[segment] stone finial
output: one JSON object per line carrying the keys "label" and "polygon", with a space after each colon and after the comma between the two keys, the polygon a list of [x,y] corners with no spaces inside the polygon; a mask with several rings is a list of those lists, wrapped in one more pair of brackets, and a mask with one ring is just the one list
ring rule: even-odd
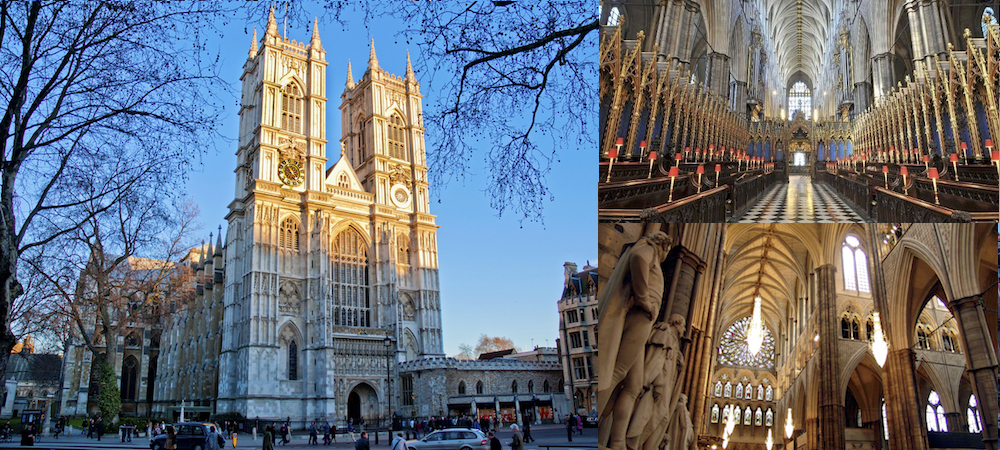
{"label": "stone finial", "polygon": [[214,256],[222,256],[222,238],[221,225],[219,225],[218,229],[217,242],[215,248]]}
{"label": "stone finial", "polygon": [[248,58],[253,58],[258,51],[258,43],[257,32],[256,27],[254,29],[252,41],[250,49],[248,54]]}
{"label": "stone finial", "polygon": [[374,46],[374,40],[372,37],[370,45],[370,55],[368,65],[368,70],[375,70],[379,69],[378,63]]}
{"label": "stone finial", "polygon": [[353,78],[352,70],[350,60],[348,62],[347,76],[346,79],[346,87],[349,89],[353,89],[355,85]]}
{"label": "stone finial", "polygon": [[274,37],[278,37],[278,33],[276,21],[275,16],[274,6],[272,5],[269,12],[267,27],[266,34]]}
{"label": "stone finial", "polygon": [[409,52],[407,51],[406,77],[406,81],[411,82],[416,82],[415,76],[414,72],[412,68]]}
{"label": "stone finial", "polygon": [[318,50],[322,48],[318,31],[318,18],[314,17],[314,25],[312,33],[311,42],[311,47]]}
{"label": "stone finial", "polygon": [[[214,255],[213,240],[213,233],[210,232],[208,243],[208,251],[203,254],[207,255]],[[204,252],[204,248],[203,251]]]}

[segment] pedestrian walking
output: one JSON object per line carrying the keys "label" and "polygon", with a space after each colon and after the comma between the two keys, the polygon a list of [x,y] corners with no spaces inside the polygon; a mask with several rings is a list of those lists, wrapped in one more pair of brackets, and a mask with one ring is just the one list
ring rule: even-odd
{"label": "pedestrian walking", "polygon": [[312,421],[309,428],[309,440],[308,445],[318,445],[318,435],[316,423]]}
{"label": "pedestrian walking", "polygon": [[582,435],[583,433],[582,416],[578,414],[575,415],[576,426],[579,434]]}
{"label": "pedestrian walking", "polygon": [[564,423],[566,428],[568,441],[572,443],[572,436],[574,432],[575,424],[575,420],[574,422],[573,417],[571,414],[566,416]]}
{"label": "pedestrian walking", "polygon": [[396,436],[393,440],[390,446],[390,450],[407,450],[406,442],[401,432],[397,432]]}
{"label": "pedestrian walking", "polygon": [[88,419],[84,425],[85,429],[86,427],[88,432],[87,437],[88,439],[92,439],[95,432],[95,424],[93,420],[94,419]]}
{"label": "pedestrian walking", "polygon": [[349,420],[348,425],[348,432],[352,442],[357,442],[354,435],[354,431],[353,420]]}
{"label": "pedestrian walking", "polygon": [[335,444],[337,441],[336,439],[338,431],[338,428],[335,422],[331,425],[331,434],[332,440]]}
{"label": "pedestrian walking", "polygon": [[223,439],[221,437],[218,433],[215,426],[210,426],[209,431],[206,438],[205,445],[205,450],[219,450],[219,441]]}
{"label": "pedestrian walking", "polygon": [[362,431],[359,438],[355,443],[355,450],[370,450],[370,447],[368,438],[368,434],[366,431]]}
{"label": "pedestrian walking", "polygon": [[263,440],[263,450],[274,450],[274,430],[271,425],[267,425],[264,433]]}
{"label": "pedestrian walking", "polygon": [[33,446],[35,438],[35,433],[33,425],[29,423],[21,432],[22,436],[20,444],[22,446]]}
{"label": "pedestrian walking", "polygon": [[510,446],[512,450],[524,450],[523,442],[523,438],[519,430],[519,426],[513,423],[510,427],[513,434]]}
{"label": "pedestrian walking", "polygon": [[502,445],[500,441],[491,430],[488,435],[490,446],[490,450],[503,450]]}
{"label": "pedestrian walking", "polygon": [[166,427],[166,432],[167,436],[164,442],[164,450],[175,450],[177,447],[176,436],[176,432],[173,426]]}
{"label": "pedestrian walking", "polygon": [[322,430],[324,437],[323,444],[327,446],[330,442],[330,426],[329,421],[325,421],[323,425],[322,426]]}
{"label": "pedestrian walking", "polygon": [[97,440],[100,441],[102,436],[103,435],[105,430],[105,426],[101,417],[100,416],[97,420],[96,429]]}
{"label": "pedestrian walking", "polygon": [[525,421],[523,427],[523,439],[525,443],[529,443],[535,441],[532,437],[530,433],[530,421],[526,420]]}

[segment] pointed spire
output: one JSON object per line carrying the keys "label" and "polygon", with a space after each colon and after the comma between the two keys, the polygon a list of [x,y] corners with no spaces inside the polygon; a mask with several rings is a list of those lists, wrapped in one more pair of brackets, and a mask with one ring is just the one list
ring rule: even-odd
{"label": "pointed spire", "polygon": [[414,72],[412,68],[409,52],[407,51],[406,77],[406,81],[411,82],[416,82],[415,76]]}
{"label": "pointed spire", "polygon": [[369,70],[375,69],[379,69],[378,63],[374,46],[374,40],[372,37],[370,47],[370,55],[368,65]]}
{"label": "pointed spire", "polygon": [[252,41],[248,56],[248,58],[253,58],[258,51],[258,44],[257,31],[256,26],[254,29]]}
{"label": "pointed spire", "polygon": [[208,248],[206,254],[207,255],[214,255],[213,243],[212,241],[213,233],[210,232],[210,234],[208,242]]}
{"label": "pointed spire", "polygon": [[200,257],[199,264],[204,264],[206,259],[205,243],[204,239],[202,242],[201,249],[201,253]]}
{"label": "pointed spire", "polygon": [[269,12],[267,28],[266,35],[277,37],[278,33],[276,21],[275,16],[274,6],[272,5]]}
{"label": "pointed spire", "polygon": [[221,225],[219,225],[218,229],[217,242],[215,248],[214,256],[222,256],[222,247],[223,247],[221,238],[222,234],[221,229]]}
{"label": "pointed spire", "polygon": [[353,80],[353,76],[352,71],[350,60],[349,59],[348,64],[346,86],[349,89],[353,89],[355,84]]}
{"label": "pointed spire", "polygon": [[318,18],[314,16],[314,26],[312,32],[311,43],[313,47],[321,48],[319,35],[318,30]]}

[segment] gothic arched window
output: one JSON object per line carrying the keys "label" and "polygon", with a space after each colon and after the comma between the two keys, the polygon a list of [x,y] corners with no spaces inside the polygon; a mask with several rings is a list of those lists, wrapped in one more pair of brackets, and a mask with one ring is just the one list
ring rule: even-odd
{"label": "gothic arched window", "polygon": [[773,425],[773,412],[771,408],[768,408],[765,415],[765,426],[768,427],[772,427]]}
{"label": "gothic arched window", "polygon": [[334,321],[335,325],[354,327],[371,327],[371,315],[369,277],[367,255],[367,246],[362,236],[354,228],[348,228],[340,232],[334,240],[331,265],[332,295],[335,314]]}
{"label": "gothic arched window", "polygon": [[719,412],[720,412],[718,404],[714,404],[711,411],[711,423],[718,423],[719,419]]}
{"label": "gothic arched window", "polygon": [[299,247],[299,234],[298,223],[293,218],[289,217],[283,220],[279,232],[279,247],[285,249],[293,251],[298,251]]}
{"label": "gothic arched window", "polygon": [[518,391],[518,384],[516,380],[515,379],[512,383],[511,388],[511,392],[516,394]]}
{"label": "gothic arched window", "polygon": [[529,380],[528,385],[528,393],[534,393],[534,387],[533,380]]}
{"label": "gothic arched window", "polygon": [[754,421],[754,425],[757,426],[761,426],[762,424],[762,418],[763,414],[761,409],[762,408],[758,407],[755,412]]}
{"label": "gothic arched window", "polygon": [[749,382],[748,382],[745,387],[744,393],[745,395],[745,399],[750,400],[752,400],[753,396],[753,390]]}
{"label": "gothic arched window", "polygon": [[867,321],[866,326],[866,337],[869,341],[873,340],[873,319],[869,318]]}
{"label": "gothic arched window", "polygon": [[722,386],[721,381],[717,381],[715,385],[715,387],[714,391],[715,397],[721,397],[722,395]]}
{"label": "gothic arched window", "polygon": [[409,160],[406,156],[406,142],[405,123],[398,114],[393,114],[389,119],[387,126],[387,139],[388,155],[393,158],[404,160]]}
{"label": "gothic arched window", "polygon": [[757,392],[757,400],[764,400],[764,386],[762,385],[758,385]]}
{"label": "gothic arched window", "polygon": [[866,254],[860,246],[860,240],[854,236],[850,235],[846,237],[842,247],[842,259],[844,275],[844,286],[845,290],[869,293],[870,289],[867,268],[867,261]]}
{"label": "gothic arched window", "polygon": [[298,380],[298,365],[297,344],[293,339],[288,345],[288,357],[287,361],[288,369],[288,380]]}
{"label": "gothic arched window", "polygon": [[550,391],[550,385],[547,379],[543,383],[543,393],[549,393]]}
{"label": "gothic arched window", "polygon": [[942,331],[942,343],[945,350],[951,352],[956,352],[957,349],[955,345],[955,340],[952,334],[948,330]]}
{"label": "gothic arched window", "polygon": [[766,401],[772,401],[773,397],[773,390],[772,388],[769,384],[766,389],[765,400]]}
{"label": "gothic arched window", "polygon": [[458,386],[458,394],[461,395],[465,395],[466,393],[466,385],[464,381],[461,381]]}
{"label": "gothic arched window", "polygon": [[743,418],[744,416],[743,424],[746,425],[751,425],[752,417],[753,412],[752,411],[749,405],[745,409]]}
{"label": "gothic arched window", "polygon": [[737,384],[736,386],[735,397],[739,399],[742,399],[743,395],[743,385],[741,384]]}
{"label": "gothic arched window", "polygon": [[619,25],[621,18],[621,13],[619,8],[616,6],[610,9],[607,20],[605,25],[609,27],[614,27]]}
{"label": "gothic arched window", "polygon": [[[476,393],[479,394],[483,394],[484,392],[484,386],[482,381],[477,381],[476,388]],[[547,380],[546,382],[546,389],[547,387]]]}
{"label": "gothic arched window", "polygon": [[977,401],[975,395],[971,395],[968,402],[967,416],[968,424],[970,433],[981,433],[983,428],[980,414],[977,407]]}
{"label": "gothic arched window", "polygon": [[728,398],[732,396],[732,387],[731,382],[727,382],[725,386],[725,390],[724,397]]}
{"label": "gothic arched window", "polygon": [[296,133],[302,133],[301,125],[302,109],[302,95],[298,87],[295,83],[289,83],[282,91],[281,117],[282,121],[281,128],[284,130]]}
{"label": "gothic arched window", "polygon": [[350,188],[350,183],[349,178],[347,174],[341,173],[338,177],[338,181],[337,183],[339,188]]}
{"label": "gothic arched window", "polygon": [[794,83],[788,94],[788,118],[794,118],[797,112],[801,112],[805,115],[805,120],[810,120],[812,111],[811,104],[811,95],[810,90],[804,82],[800,81]]}
{"label": "gothic arched window", "polygon": [[927,426],[928,431],[948,432],[947,424],[945,420],[944,411],[941,405],[940,398],[937,392],[933,390],[929,393],[928,402],[925,410],[926,414]]}
{"label": "gothic arched window", "polygon": [[120,397],[122,401],[132,401],[136,399],[138,366],[137,359],[133,356],[128,356],[123,363],[121,383],[121,390]]}

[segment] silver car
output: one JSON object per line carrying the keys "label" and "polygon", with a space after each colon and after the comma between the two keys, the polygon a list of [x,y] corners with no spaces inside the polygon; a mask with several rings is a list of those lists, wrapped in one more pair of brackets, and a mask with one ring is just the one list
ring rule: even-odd
{"label": "silver car", "polygon": [[420,450],[489,450],[489,440],[480,430],[465,428],[451,428],[435,431],[431,433],[422,439],[407,441],[407,447],[411,449]]}

